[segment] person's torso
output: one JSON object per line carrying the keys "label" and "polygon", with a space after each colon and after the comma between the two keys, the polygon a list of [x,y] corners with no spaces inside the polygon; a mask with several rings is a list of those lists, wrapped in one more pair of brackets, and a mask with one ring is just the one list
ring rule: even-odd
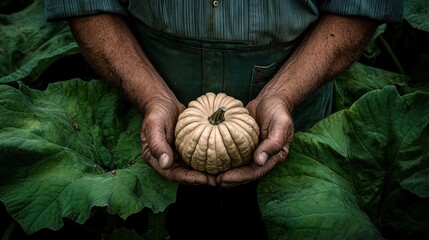
{"label": "person's torso", "polygon": [[[187,104],[201,95],[210,92],[218,93],[223,92],[240,100],[245,104],[257,96],[260,91],[271,79],[288,58],[297,40],[318,17],[317,7],[311,1],[297,0],[293,1],[279,0],[256,1],[252,0],[221,0],[217,1],[197,0],[178,0],[174,1],[160,0],[151,0],[137,1],[129,0],[128,8],[131,14],[131,25],[144,50],[157,70],[182,103]],[[332,87],[328,85],[320,90],[303,104],[302,109],[297,111],[295,115],[297,129],[304,129],[326,116],[329,111]]]}

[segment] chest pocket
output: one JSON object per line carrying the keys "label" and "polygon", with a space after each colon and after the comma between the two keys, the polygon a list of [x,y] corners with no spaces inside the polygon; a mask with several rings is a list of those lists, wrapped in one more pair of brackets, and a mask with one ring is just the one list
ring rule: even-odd
{"label": "chest pocket", "polygon": [[278,63],[272,63],[268,65],[254,65],[252,71],[250,91],[250,98],[255,98],[262,89],[270,80],[273,76],[278,70],[279,66],[278,67]]}

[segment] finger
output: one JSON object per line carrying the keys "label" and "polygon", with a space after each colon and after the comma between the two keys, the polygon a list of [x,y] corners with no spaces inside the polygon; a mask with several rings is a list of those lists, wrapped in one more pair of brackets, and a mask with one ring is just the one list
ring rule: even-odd
{"label": "finger", "polygon": [[[160,166],[164,169],[170,168],[174,161],[174,154],[170,144],[171,138],[171,132],[165,131],[164,125],[158,121],[159,122],[152,122],[148,124],[143,125],[149,127],[142,127],[142,131],[141,138],[142,144],[146,144],[149,150],[151,155],[159,161]],[[150,122],[150,118],[148,121]]]}
{"label": "finger", "polygon": [[143,158],[146,162],[149,162],[149,160],[154,159],[157,161],[157,165],[162,169],[167,169],[171,167],[174,161],[174,158],[170,158],[167,153],[162,154],[157,158],[153,156],[151,152],[152,152],[149,146],[146,135],[143,132],[141,135],[142,148],[142,152]]}
{"label": "finger", "polygon": [[270,157],[278,154],[279,153],[285,157],[287,156],[287,153],[292,142],[294,133],[293,125],[289,124],[287,128],[281,127],[273,128],[271,132],[267,135],[269,136],[261,142],[255,151],[254,156],[255,163],[261,166],[265,164],[265,163]]}
{"label": "finger", "polygon": [[166,174],[167,174],[167,178],[175,182],[182,183],[180,184],[195,185],[207,185],[216,186],[216,180],[214,176],[205,174],[201,172],[195,170],[191,170],[186,168],[182,166],[178,166],[172,168],[168,170],[164,170],[162,171],[167,171]]}
{"label": "finger", "polygon": [[232,169],[226,172],[219,175],[216,180],[218,184],[222,187],[227,188],[236,186],[254,181],[261,178],[263,176],[273,168],[275,167],[281,158],[280,156],[274,156],[268,160],[263,166],[259,166],[253,163],[237,168]]}
{"label": "finger", "polygon": [[[152,156],[150,152],[147,144],[143,144],[142,154],[145,161],[157,172],[162,176],[171,181],[183,184],[194,185],[203,185],[201,184],[216,186],[216,180],[214,176],[204,174],[198,171],[188,169],[184,166],[177,162],[173,162],[171,166],[167,169],[163,168],[160,163],[158,159]],[[142,137],[142,142],[144,142],[146,138]]]}
{"label": "finger", "polygon": [[224,187],[232,187],[254,181],[260,178],[273,169],[277,164],[285,159],[281,153],[280,153],[273,156],[262,166],[252,163],[248,165],[238,168],[236,168],[219,175],[216,180],[220,186]]}
{"label": "finger", "polygon": [[214,176],[208,175],[198,171],[188,169],[180,164],[176,162],[168,169],[163,169],[158,163],[157,159],[153,158],[149,158],[148,163],[156,171],[162,176],[171,181],[183,184],[192,185],[209,185],[216,186],[216,181]]}

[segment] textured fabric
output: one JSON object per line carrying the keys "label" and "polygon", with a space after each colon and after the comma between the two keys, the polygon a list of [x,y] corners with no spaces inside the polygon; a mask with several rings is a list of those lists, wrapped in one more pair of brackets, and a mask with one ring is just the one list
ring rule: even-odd
{"label": "textured fabric", "polygon": [[145,1],[130,1],[129,9],[130,13],[152,29],[188,38],[192,38],[233,41],[241,41],[250,44],[255,44],[259,45],[274,42],[288,42],[292,41],[296,38],[313,22],[318,18],[318,10],[311,2],[299,1],[290,1],[278,0],[274,1],[230,0],[223,0],[218,1],[218,6],[214,8],[212,0],[181,0],[177,1],[153,0],[148,4],[144,4]]}
{"label": "textured fabric", "polygon": [[327,0],[323,1],[320,1],[320,11],[325,11],[339,14],[343,15],[347,15],[362,16],[387,22],[397,22],[401,20],[403,16],[403,0],[356,0],[352,1],[334,0]]}
{"label": "textured fabric", "polygon": [[45,0],[45,16],[48,21],[59,20],[63,20],[69,17],[76,16],[93,14],[103,12],[107,12],[120,14],[127,15],[126,3],[118,0]]}
{"label": "textured fabric", "polygon": [[46,16],[48,20],[63,19],[67,17],[86,14],[92,14],[98,12],[110,12],[128,15],[155,30],[186,38],[218,40],[243,42],[250,45],[264,45],[279,42],[290,42],[300,36],[307,27],[317,19],[321,11],[370,17],[384,21],[399,21],[402,16],[402,0],[368,0],[350,1],[330,0],[326,1],[306,0],[220,0],[216,1],[208,0],[120,0],[76,0],[72,1],[60,0],[46,0]]}

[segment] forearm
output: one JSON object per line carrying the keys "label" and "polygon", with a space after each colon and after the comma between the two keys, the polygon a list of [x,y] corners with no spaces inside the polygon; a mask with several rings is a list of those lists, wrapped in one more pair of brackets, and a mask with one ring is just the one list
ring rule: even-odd
{"label": "forearm", "polygon": [[377,25],[376,22],[368,19],[356,17],[347,17],[330,14],[322,16],[319,20],[308,33],[289,59],[283,66],[261,93],[259,97],[273,95],[282,96],[287,104],[291,111],[317,88],[329,81],[339,73],[343,71],[361,55],[372,35]]}
{"label": "forearm", "polygon": [[148,59],[145,55],[136,39],[121,16],[110,14],[100,14],[90,16],[76,17],[70,21],[70,27],[83,55],[93,68],[106,80],[121,87],[127,96],[143,111],[150,99],[173,95]]}

